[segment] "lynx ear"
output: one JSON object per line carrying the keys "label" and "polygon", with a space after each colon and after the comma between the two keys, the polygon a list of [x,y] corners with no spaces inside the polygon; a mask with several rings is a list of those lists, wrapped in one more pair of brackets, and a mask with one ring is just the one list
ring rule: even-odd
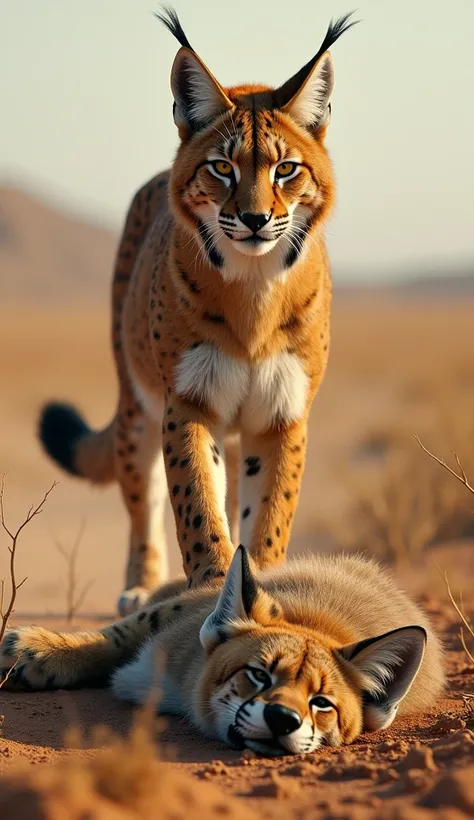
{"label": "lynx ear", "polygon": [[327,51],[319,60],[287,104],[280,109],[291,116],[302,126],[312,129],[318,129],[328,120],[330,100],[334,85],[334,74],[331,54]]}
{"label": "lynx ear", "polygon": [[335,21],[331,21],[323,41],[316,55],[292,77],[278,89],[274,92],[276,101],[279,108],[293,117],[300,125],[315,131],[328,124],[330,117],[330,99],[334,85],[334,74],[331,55],[328,50],[342,34],[358,22],[351,19],[353,11]]}
{"label": "lynx ear", "polygon": [[227,625],[236,620],[245,620],[251,617],[251,610],[256,601],[259,594],[259,587],[252,573],[249,562],[247,552],[243,546],[239,546],[235,553],[227,573],[223,587],[214,610],[205,620],[200,631],[200,640],[203,647],[208,651],[221,641],[225,633]]}
{"label": "lynx ear", "polygon": [[364,730],[373,731],[388,727],[394,719],[399,705],[409,690],[419,670],[424,654],[426,642],[426,632],[421,626],[410,626],[397,629],[380,636],[343,647],[339,653],[356,668],[362,679],[364,719]]}
{"label": "lynx ear", "polygon": [[221,114],[232,108],[233,104],[212,74],[196,54],[188,48],[181,48],[178,52],[174,61],[171,73],[171,87],[175,102],[174,111],[175,122],[179,129],[189,133],[204,126]]}

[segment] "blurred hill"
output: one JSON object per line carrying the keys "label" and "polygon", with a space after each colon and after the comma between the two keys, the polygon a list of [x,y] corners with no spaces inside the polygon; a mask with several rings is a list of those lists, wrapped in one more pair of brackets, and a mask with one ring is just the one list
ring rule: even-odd
{"label": "blurred hill", "polygon": [[[75,306],[95,304],[106,306],[108,302],[110,285],[118,236],[114,232],[67,214],[47,204],[35,196],[17,188],[0,187],[0,304],[22,304],[40,307],[72,302]],[[382,270],[381,285],[375,280],[363,283],[355,271],[334,271],[335,284],[340,296],[357,297],[369,294],[403,298],[459,298],[474,296],[474,259],[472,264],[463,266],[438,263],[425,269],[407,270],[398,272],[402,279],[386,285],[386,271]]]}
{"label": "blurred hill", "polygon": [[19,189],[0,187],[0,301],[2,305],[22,302],[39,307],[63,302],[86,303],[105,303],[109,296],[109,289],[117,238],[112,232],[63,213],[47,205],[39,199]]}

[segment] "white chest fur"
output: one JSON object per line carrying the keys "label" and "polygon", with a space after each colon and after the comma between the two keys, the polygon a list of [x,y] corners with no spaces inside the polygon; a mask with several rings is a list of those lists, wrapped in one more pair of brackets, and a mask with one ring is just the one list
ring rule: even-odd
{"label": "white chest fur", "polygon": [[176,388],[178,395],[202,403],[214,411],[224,425],[229,425],[240,415],[240,424],[243,429],[253,434],[259,434],[278,424],[288,425],[300,419],[305,411],[309,381],[299,358],[293,354],[282,352],[255,364],[249,364],[228,356],[213,345],[202,344],[183,354],[176,368]]}

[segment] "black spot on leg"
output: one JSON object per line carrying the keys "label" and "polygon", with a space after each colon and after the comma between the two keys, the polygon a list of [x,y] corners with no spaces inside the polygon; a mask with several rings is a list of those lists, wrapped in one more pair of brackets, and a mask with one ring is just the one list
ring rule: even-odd
{"label": "black spot on leg", "polygon": [[204,549],[204,547],[203,543],[200,542],[196,542],[193,547],[193,551],[196,553],[202,553]]}
{"label": "black spot on leg", "polygon": [[186,459],[182,459],[179,466],[181,467],[179,468],[184,468],[188,466],[190,462],[190,459],[188,458],[184,458]]}
{"label": "black spot on leg", "polygon": [[139,621],[137,622],[142,622],[145,618],[147,613],[145,612],[143,612],[139,614],[137,620]]}
{"label": "black spot on leg", "polygon": [[290,500],[292,496],[291,497],[291,492],[288,490],[287,489],[284,493],[284,496],[286,500]]}
{"label": "black spot on leg", "polygon": [[179,504],[177,509],[178,515],[180,519],[182,519],[183,509],[181,504]]}
{"label": "black spot on leg", "polygon": [[173,457],[173,459],[171,459],[169,464],[170,468],[174,468],[177,465],[178,461],[178,457]]}
{"label": "black spot on leg", "polygon": [[266,539],[266,543],[267,547],[272,547],[273,543],[272,539],[269,537]]}
{"label": "black spot on leg", "polygon": [[184,492],[185,497],[188,497],[191,493],[191,486],[189,485],[188,484],[185,490],[185,494]]}
{"label": "black spot on leg", "polygon": [[172,492],[174,497],[175,497],[179,494],[181,489],[180,485],[174,485],[173,488]]}
{"label": "black spot on leg", "polygon": [[129,497],[132,502],[134,503],[138,503],[140,500],[140,495],[130,495]]}
{"label": "black spot on leg", "polygon": [[279,537],[280,537],[281,533],[279,526],[278,528],[277,526],[275,533],[276,531],[276,536]]}
{"label": "black spot on leg", "polygon": [[272,604],[270,610],[270,614],[272,618],[276,618],[279,617],[279,610],[276,604]]}
{"label": "black spot on leg", "polygon": [[200,562],[198,562],[194,565],[193,570],[193,571],[197,571],[200,567],[201,566]]}
{"label": "black spot on leg", "polygon": [[211,541],[214,543],[219,543],[220,539],[218,535],[215,533],[211,533],[210,536]]}
{"label": "black spot on leg", "polygon": [[173,611],[180,611],[182,608],[182,604],[176,604],[172,606]]}
{"label": "black spot on leg", "polygon": [[191,556],[189,552],[189,550],[186,554],[185,559],[186,559],[186,563],[189,563],[191,560]]}
{"label": "black spot on leg", "polygon": [[175,431],[176,429],[176,423],[172,422],[169,422],[167,426],[169,431]]}
{"label": "black spot on leg", "polygon": [[251,512],[251,508],[250,507],[246,507],[243,511],[242,516],[243,519],[245,519],[249,516]]}
{"label": "black spot on leg", "polygon": [[168,443],[166,447],[165,452],[166,454],[170,454],[173,450],[172,445]]}
{"label": "black spot on leg", "polygon": [[261,465],[260,458],[255,456],[251,456],[253,457],[249,457],[244,461],[247,465],[246,475],[251,476],[256,475],[260,471]]}
{"label": "black spot on leg", "polygon": [[200,527],[201,527],[202,521],[202,516],[200,515],[196,515],[193,520],[193,526],[196,530],[197,529]]}

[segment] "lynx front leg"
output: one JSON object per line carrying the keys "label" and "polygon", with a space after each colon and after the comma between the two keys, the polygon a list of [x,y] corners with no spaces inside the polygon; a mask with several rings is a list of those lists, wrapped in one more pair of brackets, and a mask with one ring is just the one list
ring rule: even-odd
{"label": "lynx front leg", "polygon": [[294,516],[296,510],[303,472],[306,446],[306,422],[300,422],[285,430],[277,430],[257,436],[248,434],[242,434],[241,493],[241,511],[240,542],[249,549],[258,566],[262,568],[281,563],[285,560]]}
{"label": "lynx front leg", "polygon": [[226,511],[226,480],[223,442],[218,430],[209,415],[171,393],[169,397],[163,425],[163,446],[170,498],[174,512],[179,543],[189,587],[224,575],[232,559],[233,551]]}

